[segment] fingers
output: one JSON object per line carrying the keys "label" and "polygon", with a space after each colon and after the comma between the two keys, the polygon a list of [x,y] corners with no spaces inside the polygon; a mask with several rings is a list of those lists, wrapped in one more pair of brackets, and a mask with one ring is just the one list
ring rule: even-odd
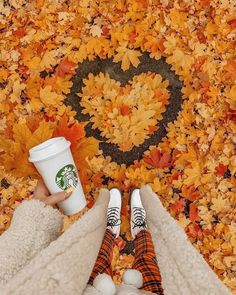
{"label": "fingers", "polygon": [[39,200],[43,202],[48,205],[55,206],[57,203],[62,201],[68,198],[71,194],[73,190],[73,188],[71,187],[65,191],[60,192],[50,195],[50,193],[43,180],[44,179],[39,179],[33,195],[34,195],[34,198]]}
{"label": "fingers", "polygon": [[37,183],[37,185],[35,189],[34,194],[33,194],[35,199],[37,199],[41,200],[48,196],[50,194],[43,180],[41,179],[39,179]]}
{"label": "fingers", "polygon": [[43,201],[45,204],[53,206],[57,204],[59,202],[63,201],[69,197],[70,197],[70,196],[72,192],[69,192],[69,193],[65,191],[61,192],[59,192],[51,195],[45,198]]}

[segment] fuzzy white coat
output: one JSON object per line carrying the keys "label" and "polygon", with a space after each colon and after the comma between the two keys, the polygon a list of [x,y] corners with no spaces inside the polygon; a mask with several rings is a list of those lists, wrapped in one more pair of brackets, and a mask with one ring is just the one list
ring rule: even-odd
{"label": "fuzzy white coat", "polygon": [[[102,294],[98,286],[86,286],[94,265],[104,236],[106,225],[106,212],[109,199],[109,194],[107,190],[101,189],[99,198],[94,207],[60,236],[62,225],[62,216],[57,210],[45,205],[38,200],[24,201],[15,211],[11,226],[0,238],[0,295],[82,295],[93,295]],[[230,292],[211,269],[203,258],[192,245],[183,231],[165,209],[158,198],[149,187],[145,186],[141,190],[142,201],[147,213],[147,223],[152,236],[161,273],[163,286],[165,295],[228,295]],[[115,294],[124,295],[142,294],[141,290],[137,289],[130,281],[122,286],[115,286]]]}

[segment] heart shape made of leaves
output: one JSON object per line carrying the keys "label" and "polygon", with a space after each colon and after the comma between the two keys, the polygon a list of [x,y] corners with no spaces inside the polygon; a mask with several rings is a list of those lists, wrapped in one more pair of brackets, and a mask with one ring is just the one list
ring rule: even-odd
{"label": "heart shape made of leaves", "polygon": [[140,159],[143,153],[152,145],[156,145],[167,135],[166,127],[169,122],[173,122],[177,117],[178,114],[181,109],[182,99],[181,89],[183,85],[178,76],[171,70],[171,66],[167,64],[164,57],[158,60],[150,58],[148,54],[146,53],[141,56],[140,60],[141,62],[137,68],[132,67],[128,70],[124,72],[121,68],[121,63],[114,63],[112,58],[103,60],[104,59],[97,58],[93,61],[89,61],[87,60],[78,66],[76,73],[72,79],[73,85],[64,103],[71,106],[77,113],[75,118],[81,121],[89,121],[90,116],[82,113],[82,107],[79,102],[79,98],[76,93],[82,93],[83,79],[87,78],[90,73],[97,75],[101,72],[105,74],[108,73],[111,78],[120,82],[121,86],[125,86],[133,77],[142,73],[153,72],[161,75],[163,79],[169,80],[169,85],[167,88],[170,93],[169,103],[163,115],[163,119],[159,123],[159,129],[148,138],[139,146],[134,146],[131,151],[125,152],[121,151],[116,144],[108,143],[106,138],[101,135],[99,129],[92,129],[92,121],[86,125],[86,135],[94,137],[100,141],[100,148],[102,149],[105,156],[109,156],[118,164],[123,164],[130,165],[136,160]]}
{"label": "heart shape made of leaves", "polygon": [[109,74],[100,73],[95,76],[90,73],[87,79],[82,80],[85,85],[82,89],[82,93],[77,94],[81,98],[80,103],[83,108],[83,114],[90,114],[90,122],[93,122],[93,129],[98,128],[103,136],[107,139],[107,142],[117,144],[119,148],[122,152],[130,151],[135,146],[139,146],[154,132],[158,129],[158,122],[163,119],[162,115],[165,111],[168,104],[169,94],[167,89],[169,81],[162,81],[162,77],[158,74],[152,72],[148,72],[135,76],[125,86],[121,87],[120,82],[110,78]]}

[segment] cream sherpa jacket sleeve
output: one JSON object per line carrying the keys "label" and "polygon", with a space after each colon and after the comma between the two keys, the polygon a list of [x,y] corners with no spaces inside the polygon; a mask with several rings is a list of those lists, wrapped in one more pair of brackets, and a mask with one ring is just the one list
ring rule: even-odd
{"label": "cream sherpa jacket sleeve", "polygon": [[212,270],[200,254],[189,241],[185,233],[182,229],[166,210],[161,203],[157,195],[153,192],[149,186],[144,186],[141,190],[141,194],[142,202],[147,214],[147,223],[151,233],[162,278],[162,285],[166,295],[230,295],[231,293]]}
{"label": "cream sherpa jacket sleeve", "polygon": [[106,215],[109,198],[109,191],[101,188],[99,198],[95,205],[75,223],[68,228],[57,240],[51,243],[48,247],[44,249],[27,265],[4,286],[0,290],[0,295],[43,295],[47,294],[56,295],[81,295],[86,286],[88,281],[97,257],[99,250],[101,246],[106,227]]}
{"label": "cream sherpa jacket sleeve", "polygon": [[47,206],[42,202],[38,200],[32,200],[28,201],[23,201],[15,211],[13,217],[10,228],[0,236],[0,284],[4,284],[8,281],[30,261],[34,256],[58,237],[61,231],[63,223],[63,218],[59,211],[49,206]]}

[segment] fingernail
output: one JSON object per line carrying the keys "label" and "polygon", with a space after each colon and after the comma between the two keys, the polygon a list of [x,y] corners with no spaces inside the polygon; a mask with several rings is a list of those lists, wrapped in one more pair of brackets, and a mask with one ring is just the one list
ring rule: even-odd
{"label": "fingernail", "polygon": [[74,189],[75,188],[71,187],[65,190],[66,196],[67,197],[69,197],[72,193],[74,190]]}

